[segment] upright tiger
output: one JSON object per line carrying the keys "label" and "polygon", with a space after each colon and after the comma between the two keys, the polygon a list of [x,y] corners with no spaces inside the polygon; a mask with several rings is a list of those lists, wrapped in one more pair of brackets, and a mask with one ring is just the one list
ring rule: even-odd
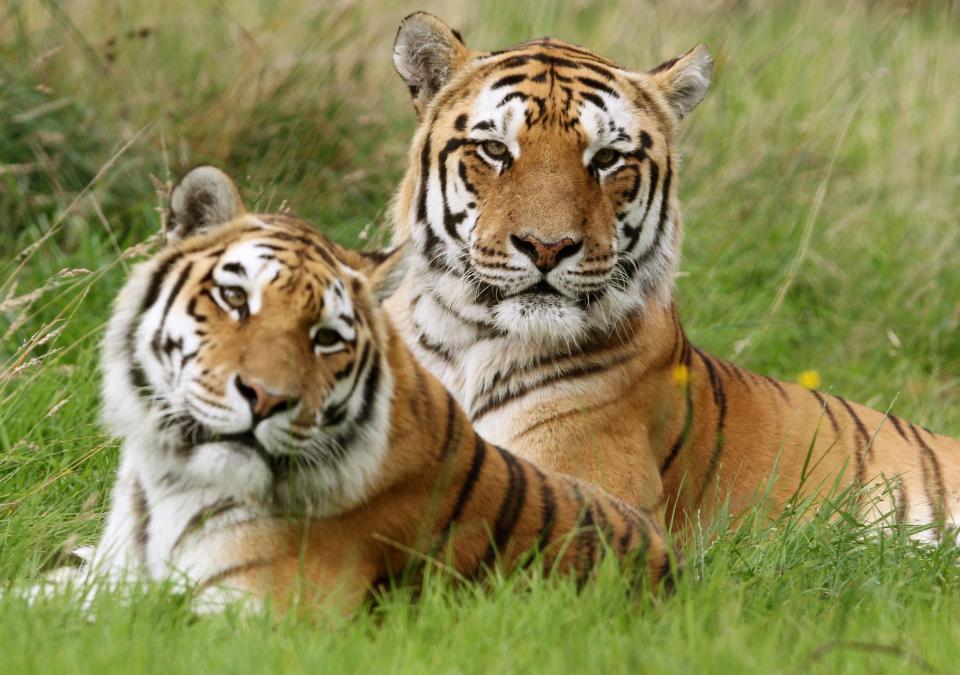
{"label": "upright tiger", "polygon": [[412,350],[455,395],[480,433],[538,465],[593,481],[638,507],[664,510],[679,528],[710,515],[725,499],[735,513],[756,502],[762,492],[777,509],[797,494],[822,495],[839,476],[841,487],[884,485],[888,496],[873,504],[879,512],[910,523],[935,523],[924,536],[940,540],[960,521],[960,443],[908,422],[829,395],[751,373],[691,346],[678,319],[672,282],[681,247],[676,138],[679,124],[706,95],[714,63],[702,45],[647,72],[632,72],[584,48],[546,38],[491,52],[468,50],[459,34],[434,17],[420,12],[404,19],[396,38],[393,63],[412,95],[419,123],[392,212],[397,242],[411,238],[418,261],[387,306]]}
{"label": "upright tiger", "polygon": [[574,479],[543,470],[480,438],[450,394],[416,361],[392,327],[380,302],[403,276],[405,253],[361,254],[336,246],[304,222],[287,216],[246,214],[232,182],[218,169],[203,167],[191,171],[172,193],[164,248],[136,268],[120,294],[103,344],[104,416],[111,430],[124,441],[107,527],[88,571],[101,576],[164,579],[173,576],[217,597],[225,589],[288,602],[298,588],[319,594],[334,593],[350,608],[374,586],[432,557],[470,580],[498,563],[509,569],[536,547],[546,568],[586,579],[605,550],[637,561],[654,584],[670,576],[675,558],[651,516]]}

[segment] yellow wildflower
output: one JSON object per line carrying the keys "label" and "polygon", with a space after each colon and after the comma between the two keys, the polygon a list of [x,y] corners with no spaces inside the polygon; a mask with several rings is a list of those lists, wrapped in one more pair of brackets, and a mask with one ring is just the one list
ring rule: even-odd
{"label": "yellow wildflower", "polygon": [[800,374],[797,381],[802,386],[808,389],[817,389],[821,384],[821,376],[817,370],[808,370],[801,373]]}
{"label": "yellow wildflower", "polygon": [[689,368],[684,364],[679,364],[673,369],[672,374],[673,380],[678,384],[682,386],[686,385],[689,382],[690,376]]}

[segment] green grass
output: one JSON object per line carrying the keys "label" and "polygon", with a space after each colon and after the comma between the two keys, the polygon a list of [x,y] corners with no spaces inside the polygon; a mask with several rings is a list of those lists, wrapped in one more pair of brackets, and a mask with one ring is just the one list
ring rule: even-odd
{"label": "green grass", "polygon": [[[199,162],[219,163],[237,179],[249,203],[262,210],[292,209],[348,244],[369,242],[382,231],[384,208],[402,172],[415,119],[406,93],[390,66],[390,47],[398,19],[416,7],[398,3],[299,3],[276,0],[245,3],[65,3],[12,1],[0,11],[0,583],[40,575],[68,542],[96,540],[118,451],[98,426],[97,342],[126,266],[145,250],[135,247],[157,230],[167,184]],[[649,67],[702,41],[717,58],[716,85],[683,131],[680,188],[687,232],[678,299],[694,342],[755,370],[791,380],[807,369],[818,369],[827,390],[901,414],[947,434],[960,435],[960,264],[960,14],[946,3],[643,3],[426,3],[462,30],[469,44],[490,49],[544,33],[587,45],[630,66]],[[659,604],[625,599],[622,581],[612,569],[579,596],[567,584],[513,579],[484,592],[433,585],[416,607],[398,592],[377,609],[343,625],[224,616],[197,621],[160,589],[129,606],[105,597],[94,623],[63,602],[28,609],[14,599],[0,600],[0,668],[3,672],[358,671],[863,672],[954,671],[960,655],[960,581],[955,550],[916,550],[901,538],[863,539],[856,523],[824,518],[804,527],[789,520],[722,533],[715,545],[689,547],[690,568],[676,595]]]}

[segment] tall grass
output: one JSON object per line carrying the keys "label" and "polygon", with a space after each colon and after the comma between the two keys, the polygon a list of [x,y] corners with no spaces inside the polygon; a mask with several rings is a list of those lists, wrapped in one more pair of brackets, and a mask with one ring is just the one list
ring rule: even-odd
{"label": "tall grass", "polygon": [[[650,67],[703,41],[718,61],[715,87],[684,128],[680,187],[687,238],[678,291],[683,318],[694,342],[748,367],[787,379],[817,369],[827,390],[904,415],[942,432],[960,435],[960,92],[960,18],[955,3],[837,2],[427,2],[421,7],[395,2],[98,2],[11,1],[0,13],[0,580],[23,579],[53,564],[66,543],[96,539],[118,450],[98,427],[97,341],[126,268],[150,250],[168,184],[196,163],[216,162],[235,176],[249,204],[266,211],[291,209],[348,244],[366,244],[383,228],[384,207],[402,172],[414,119],[408,96],[390,66],[390,45],[401,16],[425,7],[461,29],[469,45],[489,49],[544,34],[579,42],[634,68]],[[959,655],[956,551],[918,551],[903,539],[865,540],[856,522],[823,519],[806,526],[759,522],[690,548],[691,570],[674,597],[658,604],[625,602],[618,576],[610,572],[580,596],[565,584],[506,580],[489,592],[431,588],[415,610],[399,592],[375,612],[335,629],[230,616],[195,623],[163,593],[149,594],[132,608],[104,601],[92,626],[72,608],[52,605],[26,611],[16,600],[0,600],[0,641],[4,671],[356,670],[484,672],[491,670],[771,672],[951,671]]]}

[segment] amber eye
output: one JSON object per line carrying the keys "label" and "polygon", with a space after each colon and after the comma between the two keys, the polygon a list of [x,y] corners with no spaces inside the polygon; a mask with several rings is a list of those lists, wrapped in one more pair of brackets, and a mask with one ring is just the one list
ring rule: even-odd
{"label": "amber eye", "polygon": [[247,302],[247,294],[242,288],[234,286],[220,287],[220,295],[225,304],[234,309],[240,309],[246,306]]}
{"label": "amber eye", "polygon": [[314,345],[318,347],[325,348],[333,347],[343,341],[343,339],[339,332],[331,328],[319,328],[314,335],[313,340]]}
{"label": "amber eye", "polygon": [[602,148],[593,155],[592,163],[596,168],[605,169],[615,164],[620,157],[620,153],[611,148]]}
{"label": "amber eye", "polygon": [[493,140],[487,140],[482,145],[485,153],[490,157],[494,159],[505,159],[509,154],[507,146],[501,142]]}

